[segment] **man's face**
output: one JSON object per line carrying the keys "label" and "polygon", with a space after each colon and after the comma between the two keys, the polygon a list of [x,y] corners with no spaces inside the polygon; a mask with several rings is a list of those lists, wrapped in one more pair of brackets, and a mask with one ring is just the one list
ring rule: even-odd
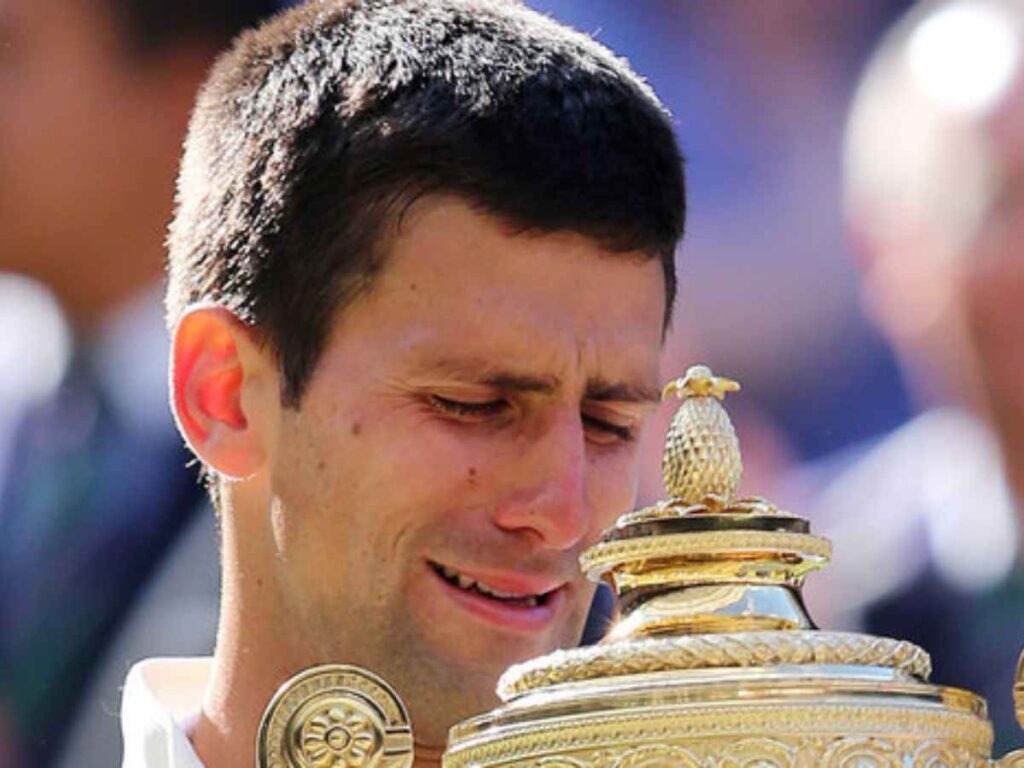
{"label": "man's face", "polygon": [[594,589],[579,574],[577,557],[635,498],[638,431],[658,398],[659,354],[665,303],[661,265],[637,255],[610,254],[579,234],[513,235],[497,221],[452,198],[435,198],[418,204],[409,214],[371,291],[341,313],[299,409],[283,411],[271,453],[269,476],[276,584],[287,612],[281,624],[294,632],[289,644],[315,661],[345,661],[372,668],[394,684],[409,705],[419,739],[443,744],[450,724],[493,705],[497,676],[512,663],[577,643]]}

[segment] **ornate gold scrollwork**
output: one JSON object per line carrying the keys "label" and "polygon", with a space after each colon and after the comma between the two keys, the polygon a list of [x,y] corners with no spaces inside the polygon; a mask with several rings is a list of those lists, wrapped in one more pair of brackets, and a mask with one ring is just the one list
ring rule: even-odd
{"label": "ornate gold scrollwork", "polygon": [[349,665],[322,665],[300,673],[285,683],[270,701],[261,721],[257,738],[257,759],[259,768],[409,768],[413,760],[413,739],[407,711],[395,691],[383,680],[369,671]]}

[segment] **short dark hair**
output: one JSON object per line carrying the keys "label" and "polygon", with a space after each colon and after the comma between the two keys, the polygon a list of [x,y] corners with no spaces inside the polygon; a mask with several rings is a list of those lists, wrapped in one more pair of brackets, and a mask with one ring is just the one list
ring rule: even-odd
{"label": "short dark hair", "polygon": [[169,243],[168,321],[172,328],[190,302],[211,301],[226,307],[255,328],[277,356],[282,372],[282,401],[298,406],[337,312],[370,285],[386,254],[386,234],[410,203],[429,193],[450,193],[526,232],[576,231],[616,251],[641,251],[664,264],[667,324],[676,289],[674,255],[685,221],[685,196],[681,158],[668,116],[650,89],[624,63],[595,42],[515,3],[498,0],[340,0],[296,7],[240,38],[217,64],[199,96],[186,143]]}

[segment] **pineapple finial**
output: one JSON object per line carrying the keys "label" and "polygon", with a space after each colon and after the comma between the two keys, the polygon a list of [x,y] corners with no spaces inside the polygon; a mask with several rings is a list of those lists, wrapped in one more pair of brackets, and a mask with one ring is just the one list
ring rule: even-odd
{"label": "pineapple finial", "polygon": [[704,504],[713,509],[728,505],[735,498],[742,470],[739,442],[728,415],[721,403],[725,393],[739,390],[741,385],[730,379],[716,376],[705,365],[695,365],[688,369],[685,376],[669,382],[663,390],[663,398],[674,393],[683,400],[668,431],[662,465],[665,488],[673,500],[688,505]]}

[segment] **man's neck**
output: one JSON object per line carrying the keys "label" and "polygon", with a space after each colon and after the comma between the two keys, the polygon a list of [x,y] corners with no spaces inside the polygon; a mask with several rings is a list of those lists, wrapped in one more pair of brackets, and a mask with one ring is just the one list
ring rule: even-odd
{"label": "man's neck", "polygon": [[214,666],[207,692],[192,738],[193,747],[205,768],[228,768],[241,765],[256,766],[255,737],[263,710],[273,693],[272,686],[260,683],[267,678],[263,675],[245,674],[234,660],[218,654],[215,658]]}
{"label": "man's neck", "polygon": [[[192,735],[193,746],[205,768],[230,768],[256,765],[256,735],[263,712],[277,688],[298,670],[290,667],[291,656],[281,627],[274,624],[276,600],[264,578],[244,578],[238,563],[253,553],[240,557],[239,548],[259,548],[260,530],[236,530],[236,514],[222,508],[222,590],[219,622],[214,660],[200,715]],[[241,481],[233,490],[244,494],[246,481]]]}
{"label": "man's neck", "polygon": [[440,768],[441,764],[441,756],[443,751],[435,747],[429,747],[417,744],[415,747],[413,768]]}
{"label": "man's neck", "polygon": [[[241,659],[241,654],[225,654],[215,659],[206,698],[192,737],[193,746],[205,768],[234,768],[240,765],[256,765],[256,736],[260,719],[277,686],[267,682],[268,676],[251,674],[258,667],[246,662],[245,669],[230,659]],[[443,749],[416,744],[413,768],[440,768]]]}
{"label": "man's neck", "polygon": [[[256,765],[256,739],[260,721],[274,693],[290,678],[323,658],[315,654],[307,656],[302,643],[289,635],[280,618],[282,612],[272,580],[244,573],[240,563],[271,559],[261,548],[260,539],[269,536],[257,524],[243,531],[236,529],[240,518],[245,518],[244,526],[262,517],[254,514],[246,515],[230,509],[238,502],[241,509],[253,510],[259,507],[259,482],[251,479],[237,482],[221,497],[222,591],[216,650],[201,711],[191,738],[196,753],[205,768],[233,768]],[[414,768],[440,768],[444,746],[416,743]]]}

